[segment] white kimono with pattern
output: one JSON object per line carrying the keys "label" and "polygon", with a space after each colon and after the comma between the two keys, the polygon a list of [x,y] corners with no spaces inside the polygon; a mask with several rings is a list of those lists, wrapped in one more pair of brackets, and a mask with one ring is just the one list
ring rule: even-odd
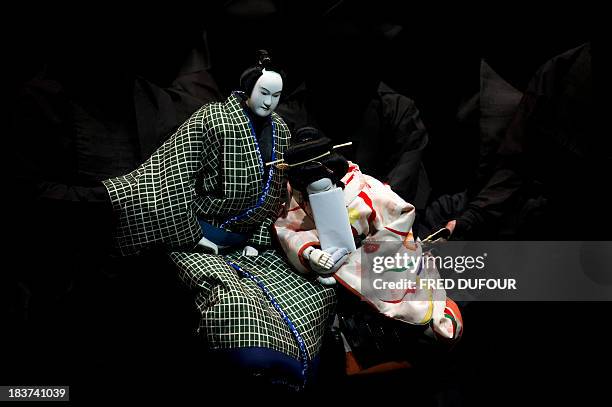
{"label": "white kimono with pattern", "polygon": [[[380,293],[372,293],[362,286],[362,251],[366,250],[369,255],[394,255],[396,251],[384,254],[385,247],[398,247],[397,243],[402,242],[401,247],[416,258],[421,256],[422,246],[412,233],[412,226],[415,216],[415,208],[401,198],[386,185],[374,178],[362,173],[357,165],[349,162],[349,170],[342,180],[345,184],[344,197],[353,234],[357,236],[365,234],[366,238],[357,250],[349,255],[348,262],[340,268],[334,276],[338,282],[367,302],[384,315],[410,324],[423,325],[430,325],[436,337],[446,339],[455,339],[460,337],[462,329],[461,318],[458,308],[451,300],[447,301],[445,290],[419,289],[418,283],[414,289],[398,290],[386,292],[394,298],[381,298]],[[308,246],[319,246],[319,240],[313,219],[292,199],[286,218],[278,219],[274,226],[279,241],[293,267],[301,274],[307,275],[313,273],[301,254]],[[405,277],[417,280],[426,278],[433,279],[439,278],[439,274],[433,265],[424,265],[418,273],[407,273]],[[379,242],[395,242],[396,244],[380,245]]]}

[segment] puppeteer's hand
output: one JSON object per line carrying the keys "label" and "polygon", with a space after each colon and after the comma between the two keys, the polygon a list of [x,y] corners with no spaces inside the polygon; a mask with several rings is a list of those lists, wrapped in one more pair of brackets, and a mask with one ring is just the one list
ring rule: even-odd
{"label": "puppeteer's hand", "polygon": [[253,247],[249,246],[245,246],[242,252],[242,254],[249,257],[253,257],[259,255],[258,250]]}
{"label": "puppeteer's hand", "polygon": [[331,276],[337,272],[340,267],[347,261],[349,252],[344,248],[337,248],[335,247],[322,250],[310,247],[303,251],[303,257],[308,260],[311,267],[318,275],[318,281],[325,285],[331,285],[335,284],[335,279]]}
{"label": "puppeteer's hand", "polygon": [[451,220],[444,226],[451,231],[451,236],[456,226],[457,222],[456,220]]}

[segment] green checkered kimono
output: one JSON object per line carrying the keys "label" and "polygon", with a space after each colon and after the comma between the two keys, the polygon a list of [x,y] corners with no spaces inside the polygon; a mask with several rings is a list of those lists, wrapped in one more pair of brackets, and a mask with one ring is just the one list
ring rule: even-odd
{"label": "green checkered kimono", "polygon": [[[182,280],[197,292],[196,304],[202,315],[200,329],[212,349],[255,347],[271,348],[298,359],[301,351],[297,340],[279,311],[253,280],[243,277],[227,262],[233,262],[264,285],[302,337],[309,357],[313,357],[318,353],[325,326],[335,303],[334,291],[298,276],[271,245],[271,225],[277,216],[284,185],[281,172],[273,166],[264,168],[252,126],[241,102],[241,96],[235,93],[224,102],[205,105],[196,112],[145,163],[128,175],[104,181],[118,219],[115,239],[117,247],[124,255],[135,254],[154,247],[168,250]],[[249,234],[248,244],[261,248],[257,257],[242,256],[242,246],[224,255],[212,255],[195,252],[194,248],[203,235],[197,218],[229,231]],[[290,133],[282,119],[275,112],[271,115],[275,158],[280,160],[288,145]]]}

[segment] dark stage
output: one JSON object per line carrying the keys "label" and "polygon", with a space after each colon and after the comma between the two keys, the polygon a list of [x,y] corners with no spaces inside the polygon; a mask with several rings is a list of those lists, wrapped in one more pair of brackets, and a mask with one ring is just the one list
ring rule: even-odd
{"label": "dark stage", "polygon": [[[531,5],[506,4],[498,9],[440,5],[441,11],[386,0],[360,5],[345,1],[261,1],[222,1],[215,5],[122,7],[96,3],[58,9],[48,4],[34,12],[23,6],[6,13],[4,60],[8,92],[4,91],[4,160],[9,181],[4,183],[5,258],[0,283],[2,317],[0,385],[69,385],[71,402],[190,399],[204,404],[213,400],[262,399],[269,392],[287,393],[284,404],[306,396],[316,400],[359,400],[372,395],[383,403],[441,406],[552,405],[602,391],[595,378],[606,376],[608,302],[471,302],[462,309],[465,333],[455,348],[418,359],[411,369],[365,377],[347,377],[332,337],[324,340],[319,379],[302,395],[249,379],[210,360],[204,339],[196,334],[199,312],[193,305],[194,294],[181,283],[171,263],[160,253],[122,258],[113,248],[114,219],[100,181],[125,174],[142,164],[165,139],[202,104],[224,99],[238,86],[240,73],[253,62],[255,50],[267,49],[286,75],[281,103],[303,83],[312,84],[310,99],[331,117],[318,121],[332,139],[340,139],[357,129],[363,95],[381,82],[416,105],[429,139],[420,156],[429,186],[416,205],[423,226],[419,236],[463,214],[448,208],[456,195],[469,202],[487,184],[482,166],[483,118],[520,101],[539,69],[553,58],[592,41],[589,10],[534,10]],[[611,168],[609,142],[601,137],[588,140],[585,155],[558,158],[570,168],[557,173],[554,154],[539,157],[556,173],[549,178],[581,186],[566,192],[573,207],[558,229],[548,220],[532,223],[517,232],[511,218],[464,237],[485,240],[610,240],[603,216],[606,179],[591,174]],[[550,99],[569,98],[558,117],[567,116],[567,134],[594,135],[589,45],[588,94],[563,90]],[[495,117],[504,117],[488,127],[501,135],[510,124],[513,110]],[[503,214],[521,212],[513,204],[498,210]],[[484,113],[484,93],[494,101]],[[551,192],[561,188],[551,180]],[[429,216],[432,205],[439,211]]]}

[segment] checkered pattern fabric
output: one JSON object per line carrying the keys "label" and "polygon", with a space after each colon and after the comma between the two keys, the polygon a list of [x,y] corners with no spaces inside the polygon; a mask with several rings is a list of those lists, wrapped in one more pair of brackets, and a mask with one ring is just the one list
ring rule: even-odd
{"label": "checkered pattern fabric", "polygon": [[[141,166],[130,174],[104,181],[119,219],[115,242],[124,255],[135,254],[153,246],[163,246],[170,249],[193,248],[202,236],[197,216],[218,227],[225,220],[255,206],[264,186],[255,141],[251,135],[248,118],[244,112],[238,95],[232,95],[226,102],[207,104],[193,114],[189,120]],[[224,227],[233,232],[252,233],[251,244],[265,246],[271,243],[270,226],[277,213],[280,197],[283,192],[282,173],[274,169],[269,191],[262,205],[245,218]],[[287,148],[290,137],[289,130],[280,117],[273,113],[273,119],[276,130],[275,145],[276,155],[279,160]]]}
{"label": "checkered pattern fabric", "polygon": [[226,260],[232,261],[262,281],[294,324],[304,340],[309,356],[314,357],[319,351],[323,334],[335,304],[335,291],[303,278],[290,269],[286,262],[273,250],[268,250],[254,257],[243,256],[240,251],[224,256],[197,253],[175,252],[171,254],[171,258],[179,268],[182,279],[191,286],[198,289],[196,304],[201,313],[200,332],[205,334],[211,348],[216,349],[224,349],[238,347],[268,347],[282,352],[297,359],[299,358],[299,348],[287,325],[256,284],[247,278],[240,278],[234,269],[227,264]]}
{"label": "checkered pattern fabric", "polygon": [[[216,349],[240,347],[268,347],[298,358],[299,349],[287,325],[262,292],[251,280],[240,277],[225,261],[232,261],[262,281],[304,338],[309,355],[313,358],[318,352],[326,323],[335,303],[334,291],[298,276],[274,250],[260,250],[259,256],[247,257],[240,254],[240,250],[225,256],[196,253],[192,250],[203,234],[196,219],[201,218],[218,227],[226,220],[254,208],[249,214],[223,227],[230,231],[251,234],[248,244],[264,247],[271,245],[270,226],[276,218],[284,189],[283,174],[274,168],[269,190],[263,202],[257,207],[257,202],[264,190],[264,180],[255,142],[239,95],[233,94],[224,102],[205,105],[195,113],[140,167],[128,175],[104,181],[119,219],[115,237],[116,246],[124,255],[135,254],[153,247],[162,247],[169,251],[183,281],[197,292],[197,306],[202,314],[200,330],[205,335],[211,347]],[[272,118],[275,130],[274,146],[277,159],[281,159],[290,139],[289,130],[280,117],[273,113]]]}

